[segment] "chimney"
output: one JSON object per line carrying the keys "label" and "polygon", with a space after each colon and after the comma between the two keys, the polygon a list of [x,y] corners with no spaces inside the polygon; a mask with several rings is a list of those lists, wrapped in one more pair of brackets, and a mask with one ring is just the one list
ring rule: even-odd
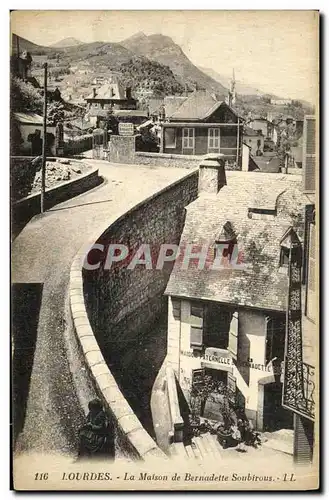
{"label": "chimney", "polygon": [[206,155],[201,162],[199,166],[199,174],[198,195],[207,194],[211,194],[216,195],[220,190],[223,186],[227,184],[226,180],[224,154],[216,153],[217,154],[212,153]]}
{"label": "chimney", "polygon": [[131,91],[131,87],[127,87],[126,90],[126,99],[129,100],[132,98]]}
{"label": "chimney", "polygon": [[96,89],[94,86],[93,91],[93,98],[96,98]]}

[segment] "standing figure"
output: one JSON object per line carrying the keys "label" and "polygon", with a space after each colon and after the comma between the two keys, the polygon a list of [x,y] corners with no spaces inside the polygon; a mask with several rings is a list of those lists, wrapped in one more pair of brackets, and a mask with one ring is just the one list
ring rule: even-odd
{"label": "standing figure", "polygon": [[94,399],[88,403],[89,412],[86,418],[86,423],[79,431],[80,442],[79,453],[79,457],[86,457],[93,458],[91,457],[109,456],[110,452],[110,442],[109,423],[100,400]]}

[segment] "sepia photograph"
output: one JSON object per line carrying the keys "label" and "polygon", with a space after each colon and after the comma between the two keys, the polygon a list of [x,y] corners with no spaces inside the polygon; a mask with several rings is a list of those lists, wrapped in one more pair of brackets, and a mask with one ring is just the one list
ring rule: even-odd
{"label": "sepia photograph", "polygon": [[318,490],[320,482],[319,303],[319,62],[319,10],[66,10],[14,10],[10,12],[10,178],[11,249],[11,425],[12,489],[18,491],[111,491],[119,490],[208,491]]}

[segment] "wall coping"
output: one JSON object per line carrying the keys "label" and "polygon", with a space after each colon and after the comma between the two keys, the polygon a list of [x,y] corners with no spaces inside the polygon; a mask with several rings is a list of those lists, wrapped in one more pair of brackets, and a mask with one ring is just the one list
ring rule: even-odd
{"label": "wall coping", "polygon": [[115,218],[111,222],[104,225],[103,230],[98,229],[79,250],[73,261],[70,273],[69,290],[70,306],[75,332],[83,353],[88,370],[95,383],[103,400],[114,415],[120,427],[141,458],[145,460],[157,458],[168,459],[167,455],[161,450],[142,425],[122,393],[103,356],[89,321],[84,298],[83,283],[83,263],[87,251],[105,232],[110,230],[117,223],[136,210],[188,178],[196,174],[197,168],[193,171],[154,193],[140,202],[134,205],[120,216]]}
{"label": "wall coping", "polygon": [[201,161],[199,160],[205,155],[189,155],[175,154],[163,153],[149,152],[135,151],[135,155],[137,156],[146,157],[156,158],[175,159],[197,160]]}
{"label": "wall coping", "polygon": [[[69,180],[58,183],[57,185],[50,188],[46,188],[45,191],[46,195],[48,193],[56,192],[56,190],[61,188],[67,185],[73,185],[77,182],[92,176],[98,171],[99,167],[98,166],[92,167],[92,169],[84,174],[74,179]],[[41,196],[40,192],[34,193],[20,199],[12,203],[13,206],[18,206],[28,200],[30,200]],[[74,162],[81,163],[92,166],[87,162],[79,160],[74,160]],[[16,158],[29,158],[27,157],[13,157]],[[52,159],[47,159],[47,161],[55,161]]]}

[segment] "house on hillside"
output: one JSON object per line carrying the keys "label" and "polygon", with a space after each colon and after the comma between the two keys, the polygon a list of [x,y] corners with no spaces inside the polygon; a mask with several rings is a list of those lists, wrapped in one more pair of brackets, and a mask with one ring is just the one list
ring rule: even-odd
{"label": "house on hillside", "polygon": [[[186,249],[188,244],[193,244],[195,256],[182,266],[182,258],[175,262],[165,293],[168,297],[168,322],[167,363],[172,367],[188,404],[195,385],[203,382],[205,375],[226,385],[232,407],[238,412],[242,411],[258,430],[272,431],[284,428],[292,429],[293,423],[292,414],[281,406],[282,386],[281,374],[285,343],[289,252],[292,233],[304,242],[305,207],[310,201],[303,193],[301,176],[280,174],[273,176],[262,173],[225,171],[222,161],[215,167],[213,161],[204,160],[200,166],[198,198],[186,207],[186,217],[179,248]],[[221,421],[221,407],[217,402],[214,394],[200,411],[202,416]],[[204,244],[208,250],[205,261],[208,265],[199,269],[200,251]],[[222,267],[211,269],[214,259],[218,259]],[[238,267],[232,266],[232,260]]]}
{"label": "house on hillside", "polygon": [[251,128],[256,131],[261,130],[262,134],[263,134],[264,138],[270,140],[274,142],[274,144],[277,144],[278,138],[278,133],[277,128],[274,122],[271,121],[266,118],[260,116],[256,116],[248,121],[247,125]]}
{"label": "house on hillside", "polygon": [[292,99],[272,99],[271,98],[270,103],[277,106],[287,106],[292,104]]}
{"label": "house on hillside", "polygon": [[97,126],[99,119],[105,118],[111,111],[118,110],[137,110],[137,101],[132,97],[131,88],[124,88],[120,83],[111,81],[110,83],[106,83],[97,90],[94,86],[92,93],[87,96],[85,100],[87,103],[87,116],[92,125]]}
{"label": "house on hillside", "polygon": [[[12,129],[11,140],[16,154],[31,156],[37,156],[42,154],[43,132],[43,117],[35,113],[14,112],[11,118],[11,125]],[[56,132],[56,127],[48,124],[47,129],[46,154],[49,156],[56,156],[55,140]]]}
{"label": "house on hillside", "polygon": [[160,152],[172,154],[195,155],[204,155],[208,153],[224,153],[227,161],[231,168],[241,169],[242,159],[243,119],[239,117],[235,111],[224,102],[216,100],[214,96],[206,91],[196,90],[187,97],[177,97],[165,100],[165,122],[161,123],[162,130]]}
{"label": "house on hillside", "polygon": [[264,150],[264,136],[261,130],[255,130],[247,126],[244,127],[243,136],[243,140],[251,149],[251,154],[256,156],[260,156],[263,154]]}

